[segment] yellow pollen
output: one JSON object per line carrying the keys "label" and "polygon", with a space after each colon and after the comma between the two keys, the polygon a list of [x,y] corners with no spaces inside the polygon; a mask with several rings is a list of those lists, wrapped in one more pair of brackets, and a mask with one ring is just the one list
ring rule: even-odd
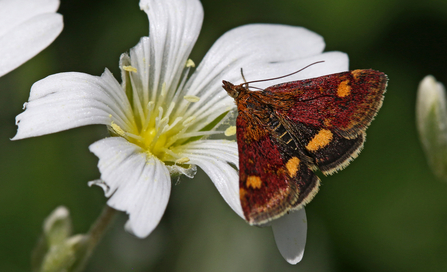
{"label": "yellow pollen", "polygon": [[291,178],[295,177],[299,169],[299,165],[300,161],[297,157],[293,157],[287,161],[286,166],[287,169]]}
{"label": "yellow pollen", "polygon": [[137,73],[137,68],[134,67],[129,65],[130,66],[124,66],[122,67],[124,71]]}
{"label": "yellow pollen", "polygon": [[126,133],[125,132],[122,128],[112,121],[111,123],[111,127],[115,133],[122,137],[125,136]]}
{"label": "yellow pollen", "polygon": [[344,80],[346,81],[341,82],[338,87],[337,92],[337,96],[340,97],[345,97],[349,95],[350,95],[351,89],[351,87],[347,84],[349,84],[349,80]]}
{"label": "yellow pollen", "polygon": [[184,158],[181,158],[175,161],[175,163],[179,164],[183,164],[188,162],[191,160],[187,157],[182,157]]}
{"label": "yellow pollen", "polygon": [[247,177],[246,186],[249,187],[251,186],[254,189],[260,189],[262,185],[262,182],[259,176],[249,176]]}
{"label": "yellow pollen", "polygon": [[331,131],[326,129],[321,129],[312,139],[306,146],[306,149],[310,151],[316,151],[326,146],[332,141],[333,137],[333,135]]}
{"label": "yellow pollen", "polygon": [[192,95],[187,95],[183,97],[185,98],[184,99],[188,101],[189,102],[198,102],[200,99],[200,97]]}
{"label": "yellow pollen", "polygon": [[195,67],[195,63],[190,59],[188,59],[185,66],[188,68],[191,67]]}
{"label": "yellow pollen", "polygon": [[228,137],[229,136],[235,135],[236,133],[236,126],[231,126],[226,129],[224,134]]}

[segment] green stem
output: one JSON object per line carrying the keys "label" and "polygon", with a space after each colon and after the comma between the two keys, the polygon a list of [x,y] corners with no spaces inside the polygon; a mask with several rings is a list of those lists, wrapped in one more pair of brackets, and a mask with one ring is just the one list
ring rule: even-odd
{"label": "green stem", "polygon": [[86,252],[80,263],[74,271],[79,272],[84,269],[96,246],[99,242],[106,231],[108,227],[113,221],[117,212],[116,210],[112,208],[107,205],[106,204],[100,215],[91,227],[88,233],[87,232],[88,242]]}

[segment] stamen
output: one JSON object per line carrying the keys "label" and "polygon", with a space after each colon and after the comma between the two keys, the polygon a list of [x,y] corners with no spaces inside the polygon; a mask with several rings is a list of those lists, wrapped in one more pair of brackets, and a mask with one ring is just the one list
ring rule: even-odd
{"label": "stamen", "polygon": [[161,96],[166,97],[167,91],[166,86],[166,82],[163,82],[161,92]]}
{"label": "stamen", "polygon": [[231,126],[226,129],[224,134],[228,137],[229,136],[235,135],[236,133],[236,126]]}
{"label": "stamen", "polygon": [[168,126],[169,120],[169,118],[168,117],[164,117],[161,121],[159,127],[160,125],[159,131],[161,131],[160,134],[166,133],[169,128],[169,124]]}
{"label": "stamen", "polygon": [[183,122],[183,126],[187,127],[193,123],[193,122],[196,118],[195,116],[191,116],[189,117]]}
{"label": "stamen", "polygon": [[168,109],[165,114],[165,116],[170,116],[176,104],[175,102],[171,102],[171,103]]}
{"label": "stamen", "polygon": [[195,63],[190,59],[188,59],[185,66],[188,68],[193,67],[194,68],[195,67]]}
{"label": "stamen", "polygon": [[189,102],[196,102],[200,101],[200,97],[193,95],[185,95],[184,98],[186,100]]}
{"label": "stamen", "polygon": [[[166,146],[170,146],[175,143],[179,138],[180,140],[181,135],[183,135],[186,130],[187,130],[188,126],[183,127],[177,134],[176,134],[169,138],[169,140],[166,145]],[[183,123],[184,124],[186,121]]]}
{"label": "stamen", "polygon": [[114,132],[118,135],[122,137],[123,137],[127,134],[126,133],[122,128],[112,121],[111,123],[111,127]]}
{"label": "stamen", "polygon": [[125,136],[127,136],[136,140],[140,142],[143,142],[144,140],[144,138],[138,135],[133,134],[128,132],[125,132]]}
{"label": "stamen", "polygon": [[189,138],[194,137],[208,135],[221,134],[225,132],[221,131],[197,131],[199,132],[195,132],[185,133],[178,137],[177,139]]}
{"label": "stamen", "polygon": [[145,117],[145,121],[142,127],[142,131],[146,131],[150,123],[151,118],[150,118],[153,112],[153,111],[155,104],[153,101],[150,101],[146,106],[146,112],[147,112]]}
{"label": "stamen", "polygon": [[165,152],[166,153],[174,158],[178,160],[182,158],[177,154],[175,153],[170,149],[166,149]]}
{"label": "stamen", "polygon": [[129,65],[130,66],[123,66],[122,68],[124,71],[137,73],[137,68],[134,67]]}
{"label": "stamen", "polygon": [[158,128],[159,128],[159,125],[163,115],[163,107],[159,107],[159,109],[158,107],[159,113],[155,120],[156,122],[155,127]]}
{"label": "stamen", "polygon": [[118,125],[112,121],[111,123],[111,127],[114,132],[118,135],[128,140],[129,137],[141,142],[144,140],[141,136],[130,133],[125,131]]}
{"label": "stamen", "polygon": [[131,85],[132,93],[132,100],[134,116],[136,117],[140,117],[141,118],[136,118],[134,119],[138,122],[139,121],[141,125],[145,123],[145,118],[143,101],[141,100],[140,95],[137,90],[137,85],[135,82],[137,79],[133,76],[131,75],[129,76]]}
{"label": "stamen", "polygon": [[167,142],[166,146],[170,146],[175,143],[178,139],[183,138],[184,138],[183,135],[184,133],[191,124],[192,124],[196,117],[194,116],[190,116],[182,123],[183,127],[181,130],[171,137],[170,137],[168,142]]}
{"label": "stamen", "polygon": [[[172,99],[173,101],[177,101],[179,100],[179,96],[183,94],[186,90],[185,91],[184,87],[188,78],[189,72],[192,69],[190,68],[195,66],[195,65],[192,60],[189,60],[186,65],[186,68],[184,69],[183,70],[181,78],[182,78],[181,82],[179,83],[173,98]],[[178,115],[177,112],[178,111],[176,108],[175,114]],[[190,64],[192,63],[193,65]]]}
{"label": "stamen", "polygon": [[183,164],[188,162],[191,160],[187,157],[182,157],[184,158],[181,158],[175,161],[176,164]]}
{"label": "stamen", "polygon": [[171,124],[167,130],[168,131],[175,127],[183,118],[181,117],[177,117],[172,124]]}

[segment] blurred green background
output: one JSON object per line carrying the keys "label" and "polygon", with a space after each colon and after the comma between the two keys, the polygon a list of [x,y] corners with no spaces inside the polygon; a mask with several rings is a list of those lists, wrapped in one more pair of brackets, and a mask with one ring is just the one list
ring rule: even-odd
{"label": "blurred green background", "polygon": [[[432,74],[440,81],[447,83],[447,0],[410,1],[406,0],[349,0],[327,1],[281,0],[271,1],[249,0],[203,0],[205,18],[201,34],[191,57],[197,64],[216,39],[226,31],[243,24],[262,22],[303,26],[325,37],[327,51],[338,50],[349,54],[351,68],[373,68],[387,73],[390,80],[383,107],[369,129],[364,151],[346,170],[329,177],[321,177],[323,184],[319,194],[306,208],[308,219],[308,237],[303,261],[294,267],[284,261],[276,247],[271,229],[251,227],[233,213],[220,196],[209,178],[200,171],[194,179],[183,178],[173,189],[166,213],[157,229],[147,239],[139,240],[123,230],[127,215],[121,214],[93,255],[86,271],[387,271],[447,271],[447,184],[436,179],[428,168],[415,129],[415,100],[418,83],[426,74]],[[75,234],[86,232],[101,210],[106,200],[100,187],[87,187],[87,181],[98,178],[97,158],[87,150],[89,145],[108,134],[103,126],[84,127],[47,136],[13,142],[9,140],[15,133],[14,117],[21,112],[23,103],[27,101],[32,83],[53,73],[75,71],[98,75],[107,67],[120,79],[118,61],[120,54],[137,44],[140,38],[149,32],[146,14],[138,9],[138,0],[94,1],[62,1],[59,12],[64,15],[65,28],[54,43],[29,62],[0,79],[0,172],[2,179],[0,194],[0,271],[29,271],[31,251],[41,231],[44,218],[59,205],[67,205],[73,218]]]}

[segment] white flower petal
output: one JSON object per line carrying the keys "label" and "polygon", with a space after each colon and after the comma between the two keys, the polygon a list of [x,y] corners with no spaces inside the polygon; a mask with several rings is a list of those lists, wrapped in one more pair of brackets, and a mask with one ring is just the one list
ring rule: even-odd
{"label": "white flower petal", "polygon": [[[292,73],[318,61],[323,61],[325,62],[315,64],[293,75],[284,78],[251,84],[250,86],[253,86],[264,89],[270,86],[286,82],[307,79],[335,73],[347,71],[349,67],[349,59],[346,53],[333,51],[331,52],[326,52],[298,59],[277,63],[272,63],[268,65],[263,69],[257,69],[254,67],[246,70],[254,71],[250,72],[244,73],[247,81],[263,79],[268,79],[272,77],[280,77]],[[240,79],[234,83],[239,84],[243,83],[242,79]]]}
{"label": "white flower petal", "polygon": [[149,64],[151,59],[150,44],[150,37],[142,37],[137,45],[130,50],[130,56],[126,53],[122,54],[120,58],[120,64],[121,70],[125,66],[129,66],[136,68],[136,72],[130,72],[129,77],[130,81],[128,81],[125,70],[122,70],[122,74],[123,85],[127,88],[129,84],[131,84],[133,93],[132,92],[133,101],[131,101],[135,107],[141,108],[146,105],[149,101],[154,100],[156,94],[149,89],[150,77],[149,71],[150,67]]}
{"label": "white flower petal", "polygon": [[[244,218],[239,197],[239,174],[235,168],[238,167],[237,144],[234,142],[223,140],[199,140],[182,146],[183,151],[179,154],[190,159],[190,163],[199,166],[210,178],[224,199],[228,204],[240,217]],[[228,163],[232,163],[231,167]]]}
{"label": "white flower petal", "polygon": [[307,230],[307,222],[306,215],[304,207],[303,209],[293,212],[282,217],[272,222],[272,226],[275,239],[278,248],[282,256],[291,264],[296,264],[301,261],[303,255],[306,242]]}
{"label": "white flower petal", "polygon": [[[149,33],[151,58],[147,60],[143,59],[142,56],[135,56],[137,61],[147,61],[144,65],[148,67],[151,78],[149,90],[153,92],[160,91],[164,84],[166,89],[173,93],[167,95],[168,99],[174,92],[182,72],[186,64],[186,61],[199,34],[203,19],[203,9],[201,3],[197,0],[140,0],[140,7],[148,14],[150,30]],[[151,94],[155,97],[155,92]],[[132,55],[132,60],[135,59]]]}
{"label": "white flower petal", "polygon": [[192,77],[187,86],[190,87],[188,95],[196,95],[200,97],[203,92],[208,92],[208,90],[221,89],[221,80],[234,81],[241,79],[240,68],[245,68],[244,73],[251,72],[246,69],[246,65],[255,65],[256,70],[261,70],[273,63],[286,62],[291,60],[304,58],[321,53],[324,48],[324,42],[321,36],[304,28],[281,25],[257,24],[243,26],[230,30],[217,40],[208,52]]}
{"label": "white flower petal", "polygon": [[0,76],[1,76],[16,68],[34,56],[48,46],[61,33],[63,26],[62,15],[55,13],[59,5],[59,1],[55,0],[2,0],[0,3],[0,57],[2,60],[0,63]]}
{"label": "white flower petal", "polygon": [[108,201],[108,205],[118,210],[125,211],[129,214],[129,220],[126,225],[129,230],[139,238],[143,238],[149,235],[158,224],[162,217],[166,208],[169,199],[171,187],[170,175],[165,165],[155,157],[149,156],[139,147],[126,141],[126,140],[120,137],[111,137],[98,141],[90,146],[90,151],[94,153],[99,159],[98,167],[101,173],[101,179],[109,186],[108,195],[113,194]]}
{"label": "white flower petal", "polygon": [[17,26],[30,19],[36,16],[47,13],[52,13],[56,12],[59,6],[59,0],[2,0],[0,3],[0,36]]}
{"label": "white flower petal", "polygon": [[130,131],[130,124],[134,122],[129,103],[121,87],[110,72],[106,70],[101,77],[93,76],[87,74],[71,72],[52,75],[37,82],[32,86],[29,101],[25,106],[26,110],[15,118],[18,126],[18,131],[13,140],[43,135],[86,125],[95,124],[101,124],[110,125],[112,120],[123,129]]}
{"label": "white flower petal", "polygon": [[[222,79],[235,83],[242,82],[240,70],[242,67],[247,80],[256,80],[280,76],[288,74],[316,61],[325,60],[325,64],[319,64],[311,68],[315,71],[324,67],[333,65],[331,59],[345,58],[343,65],[346,69],[338,68],[332,70],[336,72],[347,69],[347,57],[342,53],[333,53],[335,56],[321,56],[324,46],[322,37],[304,28],[279,25],[256,24],[243,26],[232,30],[223,35],[212,47],[185,87],[188,95],[196,95],[202,99],[188,108],[186,102],[181,103],[177,108],[177,114],[196,115],[195,123],[191,126],[190,130],[198,130],[222,114],[235,106],[233,100],[222,88]],[[266,87],[279,82],[270,81],[257,84],[256,87]],[[295,76],[278,81],[282,82],[295,80],[300,77]],[[323,75],[314,71],[314,75]],[[333,63],[340,65],[338,61]],[[310,70],[305,73],[311,74]]]}

